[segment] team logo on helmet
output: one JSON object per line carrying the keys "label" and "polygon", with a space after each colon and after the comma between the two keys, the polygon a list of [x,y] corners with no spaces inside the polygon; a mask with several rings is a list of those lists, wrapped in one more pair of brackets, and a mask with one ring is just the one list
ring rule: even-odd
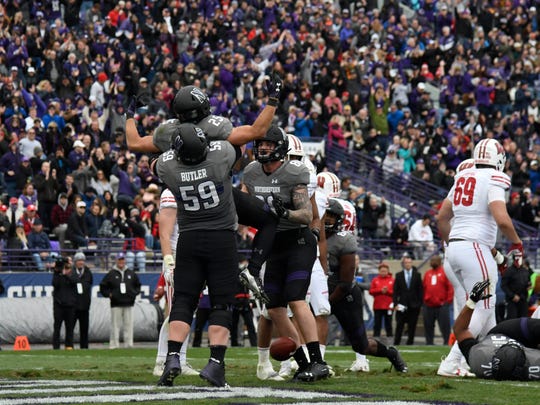
{"label": "team logo on helmet", "polygon": [[202,104],[207,100],[207,97],[199,88],[195,87],[190,91],[190,94]]}
{"label": "team logo on helmet", "polygon": [[319,188],[325,193],[327,197],[331,198],[332,197],[339,197],[341,190],[341,183],[338,177],[334,173],[328,172],[322,172],[317,175],[317,183]]}
{"label": "team logo on helmet", "polygon": [[492,167],[499,171],[504,170],[506,159],[505,151],[501,144],[495,139],[483,139],[475,146],[473,154],[476,166],[480,165],[484,165]]}

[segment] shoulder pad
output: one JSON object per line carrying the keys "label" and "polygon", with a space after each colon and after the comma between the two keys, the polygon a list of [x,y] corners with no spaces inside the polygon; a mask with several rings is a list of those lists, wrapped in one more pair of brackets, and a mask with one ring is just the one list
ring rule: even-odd
{"label": "shoulder pad", "polygon": [[493,170],[490,175],[489,181],[490,185],[493,185],[501,188],[505,190],[509,189],[509,188],[511,184],[511,180],[509,176],[502,172],[497,171]]}

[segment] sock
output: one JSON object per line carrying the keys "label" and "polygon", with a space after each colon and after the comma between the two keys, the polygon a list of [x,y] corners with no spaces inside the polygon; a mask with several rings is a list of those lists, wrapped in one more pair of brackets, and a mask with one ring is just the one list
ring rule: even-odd
{"label": "sock", "polygon": [[210,353],[211,359],[221,364],[222,363],[224,362],[225,353],[227,348],[227,346],[223,345],[211,345],[210,348]]}
{"label": "sock", "polygon": [[290,369],[291,367],[291,359],[287,359],[287,360],[282,361],[280,365],[281,368],[286,368]]}
{"label": "sock", "polygon": [[387,357],[388,355],[388,347],[380,342],[379,341],[375,341],[377,342],[377,350],[375,356],[378,357]]}
{"label": "sock", "polygon": [[175,353],[179,353],[183,342],[179,342],[170,340],[168,340],[168,354]]}
{"label": "sock", "polygon": [[263,364],[270,363],[269,354],[269,349],[267,346],[266,348],[258,347],[258,364]]}
{"label": "sock", "polygon": [[356,358],[356,360],[362,361],[366,361],[366,355],[365,355],[355,352]]}
{"label": "sock", "polygon": [[453,362],[460,362],[463,356],[459,348],[459,346],[457,342],[452,345],[452,346],[452,347],[449,354],[447,355],[446,360],[446,361]]}
{"label": "sock", "polygon": [[187,350],[189,339],[189,333],[187,337],[181,347],[179,354],[180,358],[180,363],[182,364],[186,364],[187,360]]}
{"label": "sock", "polygon": [[301,346],[295,352],[293,356],[297,363],[298,363],[299,369],[299,370],[303,370],[307,368],[309,364],[308,360]]}
{"label": "sock", "polygon": [[315,362],[320,363],[322,363],[322,357],[321,352],[319,346],[319,342],[317,341],[313,341],[315,342],[310,342],[306,344],[308,350],[310,361],[311,363]]}
{"label": "sock", "polygon": [[326,345],[319,344],[320,354],[321,352],[321,358],[324,360],[326,348]]}

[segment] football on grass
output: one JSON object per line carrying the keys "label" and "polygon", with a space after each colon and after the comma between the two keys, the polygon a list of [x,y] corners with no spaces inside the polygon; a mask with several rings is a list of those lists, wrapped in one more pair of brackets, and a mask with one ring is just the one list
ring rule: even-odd
{"label": "football on grass", "polygon": [[270,354],[272,358],[278,361],[283,361],[289,359],[293,355],[296,350],[296,344],[292,338],[288,337],[279,337],[272,342],[270,346]]}

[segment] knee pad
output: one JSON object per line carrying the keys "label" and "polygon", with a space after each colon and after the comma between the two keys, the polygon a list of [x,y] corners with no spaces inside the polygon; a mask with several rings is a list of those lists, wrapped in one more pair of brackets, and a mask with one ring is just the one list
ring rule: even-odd
{"label": "knee pad", "polygon": [[194,297],[183,294],[175,294],[173,304],[169,315],[170,321],[181,321],[191,325],[193,319],[193,315],[198,302],[198,297]]}
{"label": "knee pad", "polygon": [[215,325],[224,327],[230,330],[232,326],[232,305],[226,304],[217,304],[212,306],[208,321],[210,325]]}

